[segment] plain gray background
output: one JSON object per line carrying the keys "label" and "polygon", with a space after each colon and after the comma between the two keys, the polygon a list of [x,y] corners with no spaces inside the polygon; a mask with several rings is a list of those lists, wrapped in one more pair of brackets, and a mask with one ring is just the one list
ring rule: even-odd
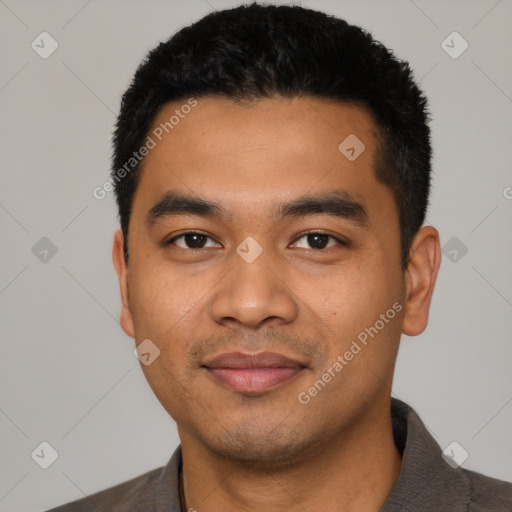
{"label": "plain gray background", "polygon": [[[121,95],[146,52],[180,28],[213,10],[239,4],[221,0],[173,1],[34,1],[0,0],[1,68],[0,72],[1,150],[0,222],[2,227],[0,270],[1,357],[0,420],[1,433],[0,511],[36,512],[115,484],[165,464],[179,441],[174,423],[154,397],[132,352],[135,343],[120,330],[118,284],[111,261],[112,236],[117,224],[113,195],[98,201],[91,192],[108,178],[111,134]],[[443,448],[456,440],[470,455],[462,466],[512,481],[512,342],[512,252],[511,95],[511,1],[302,1],[303,6],[318,8],[366,28],[412,66],[429,98],[433,118],[434,182],[428,222],[438,228],[445,251],[427,331],[416,338],[403,337],[393,394],[413,405]],[[60,455],[48,469],[42,469],[30,455],[45,440]],[[30,45],[45,30],[59,43],[55,52],[44,60]],[[467,41],[468,50],[453,59]],[[45,39],[45,51],[51,48],[51,40]]]}

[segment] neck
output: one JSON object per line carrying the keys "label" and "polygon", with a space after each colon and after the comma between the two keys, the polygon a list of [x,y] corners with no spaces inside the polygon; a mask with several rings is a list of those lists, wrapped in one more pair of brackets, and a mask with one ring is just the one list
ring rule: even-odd
{"label": "neck", "polygon": [[328,510],[348,512],[364,510],[368,512],[379,512],[398,477],[402,460],[393,439],[388,401],[379,411],[374,408],[352,426],[316,445],[313,449],[298,460],[291,461],[285,466],[259,467],[219,457],[185,432],[180,432],[183,460],[183,484],[187,511],[210,512],[221,510],[231,512],[242,510],[275,512],[284,510],[302,512],[306,510],[312,512]]}

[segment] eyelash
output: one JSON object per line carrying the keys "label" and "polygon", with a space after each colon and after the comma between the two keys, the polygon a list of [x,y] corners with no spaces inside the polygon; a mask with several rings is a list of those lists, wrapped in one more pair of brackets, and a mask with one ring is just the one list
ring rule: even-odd
{"label": "eyelash", "polygon": [[[327,239],[336,241],[339,245],[347,247],[350,244],[330,234],[318,231],[311,231],[303,234],[294,240],[293,244],[295,244],[300,240],[305,237],[312,235],[319,235],[324,236],[329,238]],[[198,235],[203,236],[211,240],[215,240],[212,237],[205,233],[198,231],[189,231],[191,232],[186,232],[172,238],[165,243],[166,246],[172,245],[177,240],[183,238],[188,235]],[[180,247],[180,249],[187,251],[202,251],[203,248],[184,248]],[[311,248],[309,249],[317,252],[321,252],[332,247],[327,247],[325,248],[318,249]],[[330,243],[328,241],[327,245]]]}

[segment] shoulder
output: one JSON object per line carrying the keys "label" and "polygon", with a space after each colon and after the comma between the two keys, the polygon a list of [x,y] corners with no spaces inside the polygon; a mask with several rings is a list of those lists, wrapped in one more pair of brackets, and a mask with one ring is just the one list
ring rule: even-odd
{"label": "shoulder", "polygon": [[46,512],[96,512],[99,510],[112,512],[139,511],[149,512],[153,503],[155,494],[155,490],[163,468],[158,468],[142,475],[79,500],[52,509]]}
{"label": "shoulder", "polygon": [[450,464],[437,443],[414,410],[403,402],[393,399],[391,406],[395,442],[402,455],[402,466],[400,475],[393,488],[382,512],[433,510],[447,512],[512,512],[512,483],[495,479],[474,471]]}
{"label": "shoulder", "polygon": [[470,493],[471,499],[469,506],[469,510],[473,512],[482,512],[486,511],[501,512],[508,512],[512,511],[512,483],[492,478],[470,470],[463,471],[469,482],[471,489]]}

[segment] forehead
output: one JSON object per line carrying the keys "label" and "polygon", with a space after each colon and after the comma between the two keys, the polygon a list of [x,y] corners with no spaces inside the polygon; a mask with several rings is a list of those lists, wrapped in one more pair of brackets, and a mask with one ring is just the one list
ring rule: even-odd
{"label": "forehead", "polygon": [[274,97],[243,106],[225,98],[196,98],[196,106],[189,108],[187,100],[166,104],[159,111],[148,134],[155,144],[143,161],[136,201],[148,204],[157,200],[168,190],[180,190],[228,203],[230,207],[248,215],[267,210],[276,204],[304,194],[319,193],[342,188],[362,202],[371,200],[376,210],[392,198],[389,190],[375,179],[375,165],[377,142],[377,128],[368,111],[360,106],[310,98],[279,99]]}

